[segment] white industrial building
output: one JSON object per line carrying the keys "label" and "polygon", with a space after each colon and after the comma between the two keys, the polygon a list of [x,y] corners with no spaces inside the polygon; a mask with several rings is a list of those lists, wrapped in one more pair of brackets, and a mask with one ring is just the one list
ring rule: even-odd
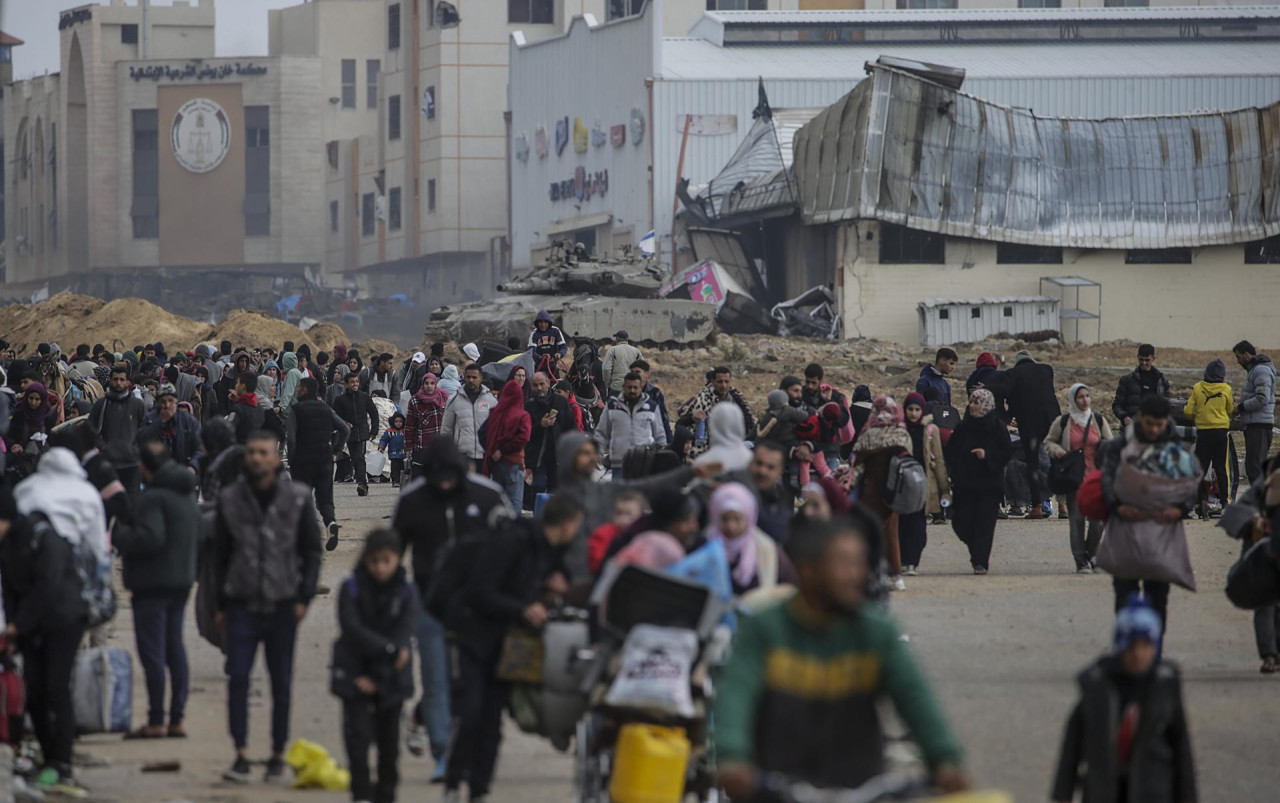
{"label": "white industrial building", "polygon": [[[864,65],[886,55],[965,69],[964,91],[1002,105],[1032,109],[1036,115],[1096,118],[1268,105],[1280,98],[1280,8],[1273,6],[893,11],[706,12],[684,37],[663,36],[663,7],[674,0],[651,0],[638,16],[602,23],[590,14],[573,19],[566,34],[531,43],[518,33],[511,36],[508,102],[512,264],[516,270],[529,265],[551,241],[571,237],[604,254],[655,231],[663,262],[671,262],[677,179],[683,175],[695,188],[720,173],[751,128],[761,80],[773,110],[827,107],[866,76]],[[676,254],[676,265],[689,264],[692,254]]]}

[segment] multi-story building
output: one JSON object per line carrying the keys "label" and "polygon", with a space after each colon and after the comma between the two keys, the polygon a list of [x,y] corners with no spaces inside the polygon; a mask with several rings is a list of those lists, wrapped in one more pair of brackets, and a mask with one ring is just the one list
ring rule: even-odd
{"label": "multi-story building", "polygon": [[5,86],[12,81],[13,73],[12,48],[23,44],[22,40],[0,31],[0,283],[4,282],[4,244],[6,232],[5,225],[5,193],[8,185],[5,181],[4,118],[4,99]]}

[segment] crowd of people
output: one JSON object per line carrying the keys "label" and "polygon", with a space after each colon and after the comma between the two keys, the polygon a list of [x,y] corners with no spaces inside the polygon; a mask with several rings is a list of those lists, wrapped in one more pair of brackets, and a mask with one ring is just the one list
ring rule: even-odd
{"label": "crowd of people", "polygon": [[[487,800],[499,752],[506,689],[496,672],[505,633],[516,624],[541,628],[556,604],[585,601],[607,568],[635,565],[662,572],[712,544],[726,556],[724,586],[735,600],[795,588],[795,595],[742,620],[720,682],[716,727],[722,786],[736,800],[752,800],[765,772],[787,773],[820,785],[860,786],[883,770],[877,699],[890,698],[920,744],[934,784],[947,792],[968,788],[960,749],[886,608],[924,569],[930,526],[948,525],[967,549],[975,576],[997,569],[995,535],[1001,518],[1049,519],[1056,506],[1076,573],[1098,571],[1105,521],[1178,528],[1188,515],[1211,516],[1234,500],[1234,463],[1228,431],[1244,429],[1246,471],[1260,521],[1280,507],[1264,484],[1276,401],[1271,360],[1243,341],[1232,352],[1248,378],[1238,398],[1226,381],[1225,361],[1212,360],[1175,419],[1170,388],[1147,344],[1116,390],[1109,419],[1086,384],[1071,384],[1062,410],[1053,368],[1020,350],[1006,369],[994,353],[979,354],[959,396],[958,353],[943,347],[902,400],[860,384],[845,396],[819,363],[799,366],[762,399],[747,400],[727,365],[710,366],[703,389],[671,409],[643,352],[620,330],[603,354],[591,339],[568,340],[541,312],[526,343],[511,348],[437,345],[403,360],[339,346],[313,355],[307,344],[249,350],[224,341],[170,354],[160,342],[120,352],[83,344],[67,356],[53,343],[20,357],[2,343],[0,541],[7,652],[23,658],[32,724],[42,758],[32,777],[40,788],[74,794],[70,677],[82,641],[101,642],[109,621],[95,598],[116,555],[122,564],[148,702],[148,720],[126,738],[182,738],[189,681],[183,622],[195,586],[199,628],[226,656],[228,718],[234,757],[225,779],[251,782],[248,723],[250,673],[261,645],[273,700],[265,782],[284,779],[297,627],[327,588],[320,583],[321,560],[341,542],[333,484],[348,480],[363,497],[375,481],[399,488],[389,526],[366,535],[357,565],[336,593],[341,634],[333,652],[332,691],[341,699],[353,801],[394,801],[401,740],[413,755],[430,754],[447,800]],[[1067,728],[1053,799],[1128,799],[1135,783],[1168,791],[1150,799],[1194,801],[1195,781],[1176,668],[1160,655],[1171,582],[1163,575],[1112,571],[1117,621],[1113,652],[1081,675],[1082,699]],[[1144,460],[1191,489],[1156,510],[1130,497],[1128,470]],[[1254,616],[1264,671],[1277,669],[1275,607]],[[1132,729],[1149,706],[1160,706],[1160,728]],[[413,701],[415,656],[423,694]]]}

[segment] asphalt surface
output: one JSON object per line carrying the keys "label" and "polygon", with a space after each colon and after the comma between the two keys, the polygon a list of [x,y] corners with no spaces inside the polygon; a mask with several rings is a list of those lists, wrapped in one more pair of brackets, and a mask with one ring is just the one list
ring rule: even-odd
{"label": "asphalt surface", "polygon": [[[1000,522],[989,576],[972,576],[964,549],[945,526],[931,526],[921,577],[908,578],[908,591],[895,595],[892,603],[965,745],[972,774],[982,786],[1007,790],[1019,801],[1046,801],[1064,720],[1075,699],[1074,675],[1110,643],[1113,602],[1109,577],[1073,575],[1065,521],[1014,521]],[[1280,715],[1280,677],[1259,675],[1249,614],[1233,609],[1220,591],[1239,546],[1206,523],[1190,522],[1188,530],[1200,594],[1173,591],[1166,656],[1181,663],[1202,800],[1247,803],[1280,800],[1280,762],[1276,761],[1276,720]],[[218,779],[234,757],[226,726],[225,683],[220,654],[198,636],[190,620],[186,639],[193,671],[186,740],[123,742],[118,735],[86,737],[76,749],[107,765],[80,769],[80,776],[96,801],[308,801],[326,803],[349,799],[345,793],[298,791],[261,785],[233,786]],[[328,692],[328,658],[336,629],[334,597],[318,598],[298,634],[291,735],[324,744],[344,765],[338,703]],[[508,722],[492,800],[536,803],[571,800],[571,761],[544,743],[521,734]],[[343,541],[336,552],[326,554],[321,580],[336,589],[356,559],[363,533],[388,523],[395,493],[389,485],[373,486],[369,498],[357,499],[353,484],[336,487]],[[270,701],[264,666],[258,661],[251,700],[250,757],[262,760],[268,751]],[[401,801],[438,801],[441,788],[427,785],[432,761],[403,755]],[[135,652],[126,593],[111,644]],[[134,725],[145,723],[146,704],[140,669],[135,664]],[[180,772],[142,773],[143,764],[168,760],[181,762]]]}

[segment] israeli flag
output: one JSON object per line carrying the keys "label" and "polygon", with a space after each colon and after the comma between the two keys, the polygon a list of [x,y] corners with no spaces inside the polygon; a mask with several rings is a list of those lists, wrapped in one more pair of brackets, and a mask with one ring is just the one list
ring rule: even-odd
{"label": "israeli flag", "polygon": [[641,252],[646,255],[653,255],[656,250],[656,242],[655,231],[652,230],[639,240],[639,248]]}

